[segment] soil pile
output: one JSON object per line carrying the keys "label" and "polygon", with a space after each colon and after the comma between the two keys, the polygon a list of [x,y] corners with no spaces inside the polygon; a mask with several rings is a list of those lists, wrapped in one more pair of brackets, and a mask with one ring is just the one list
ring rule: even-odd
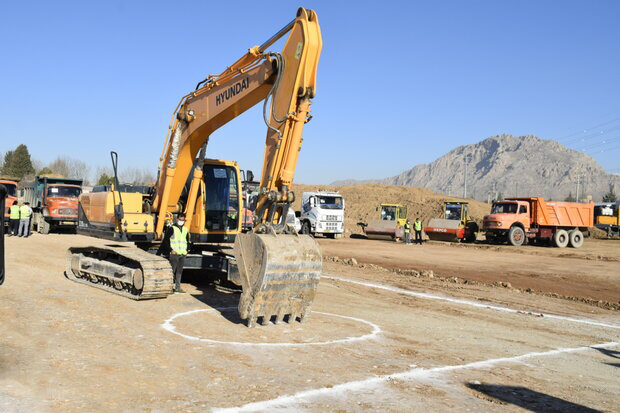
{"label": "soil pile", "polygon": [[[360,222],[368,222],[379,218],[378,206],[382,203],[402,204],[408,208],[408,216],[412,221],[419,216],[425,226],[430,219],[442,216],[443,201],[452,200],[463,200],[463,199],[436,193],[429,189],[425,188],[371,184],[344,186],[305,185],[297,184],[292,186],[298,198],[293,205],[296,211],[300,211],[302,192],[323,190],[339,192],[345,198],[345,235],[356,234],[363,234],[361,227],[356,224]],[[491,205],[467,198],[469,204],[469,215],[480,223],[483,216],[489,213]]]}

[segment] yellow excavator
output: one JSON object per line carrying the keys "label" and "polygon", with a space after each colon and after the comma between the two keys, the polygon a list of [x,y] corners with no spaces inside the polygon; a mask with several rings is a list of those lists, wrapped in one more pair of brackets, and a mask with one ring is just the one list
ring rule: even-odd
{"label": "yellow excavator", "polygon": [[[286,223],[287,211],[296,198],[291,188],[301,146],[303,127],[311,119],[310,104],[316,93],[316,75],[323,40],[315,11],[299,8],[295,19],[260,46],[256,46],[218,75],[211,75],[197,84],[195,90],[183,97],[174,112],[161,156],[155,186],[146,188],[119,185],[117,172],[118,156],[112,151],[114,183],[80,196],[78,211],[78,233],[116,241],[104,247],[71,247],[67,253],[66,278],[134,299],[164,298],[173,292],[173,276],[170,264],[162,252],[167,227],[181,212],[185,213],[191,243],[184,268],[222,271],[228,280],[242,288],[239,309],[240,316],[251,327],[258,323],[303,321],[308,318],[322,268],[322,257],[317,243],[309,235],[298,235]],[[252,232],[242,233],[243,192],[240,170],[236,162],[206,158],[207,143],[212,132],[262,101],[267,133],[263,166]],[[282,52],[270,52],[267,48],[288,33]]]}

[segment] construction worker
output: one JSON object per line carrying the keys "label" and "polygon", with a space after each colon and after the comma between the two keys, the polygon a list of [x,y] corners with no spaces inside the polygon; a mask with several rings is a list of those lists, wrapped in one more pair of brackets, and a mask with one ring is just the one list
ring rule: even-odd
{"label": "construction worker", "polygon": [[28,237],[30,234],[30,218],[32,215],[32,209],[27,201],[19,208],[20,212],[19,221],[19,228],[18,237]]}
{"label": "construction worker", "polygon": [[185,226],[185,214],[181,212],[177,216],[175,224],[170,227],[168,235],[169,236],[171,252],[170,253],[169,258],[173,271],[175,283],[175,293],[185,293],[180,284],[184,265],[185,257],[188,252],[188,248],[189,234],[188,230]]}
{"label": "construction worker", "polygon": [[9,229],[8,236],[18,235],[20,219],[20,207],[16,199],[10,207],[10,214]]}
{"label": "construction worker", "polygon": [[415,223],[414,221],[415,238],[415,242],[421,245],[422,243],[422,224],[419,217],[417,217]]}
{"label": "construction worker", "polygon": [[410,243],[411,245],[411,236],[410,232],[411,228],[410,221],[408,218],[404,226],[404,230],[405,244],[409,245]]}

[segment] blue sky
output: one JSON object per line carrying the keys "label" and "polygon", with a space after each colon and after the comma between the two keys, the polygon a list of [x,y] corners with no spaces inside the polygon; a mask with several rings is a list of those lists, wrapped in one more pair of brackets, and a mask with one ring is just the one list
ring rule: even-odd
{"label": "blue sky", "polygon": [[[620,171],[620,2],[614,1],[484,1],[370,2],[305,1],[303,6],[318,11],[324,43],[319,69],[317,94],[312,107],[314,119],[307,125],[295,182],[323,184],[346,178],[368,179],[394,175],[419,163],[428,163],[457,146],[477,142],[489,136],[505,133],[555,138],[575,149],[586,148],[606,170]],[[0,153],[25,142],[35,158],[47,163],[60,154],[82,159],[93,167],[109,165],[109,150],[119,151],[121,166],[156,169],[170,117],[179,99],[209,73],[218,73],[253,46],[262,43],[294,17],[297,6],[295,2],[259,1],[216,2],[105,1],[99,2],[6,2],[2,3],[0,86]],[[243,168],[259,171],[262,161],[265,129],[259,105],[216,132],[209,143],[209,157],[237,160]]]}

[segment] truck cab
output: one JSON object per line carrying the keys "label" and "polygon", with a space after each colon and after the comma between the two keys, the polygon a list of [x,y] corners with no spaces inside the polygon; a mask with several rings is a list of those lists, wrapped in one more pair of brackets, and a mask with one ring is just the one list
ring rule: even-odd
{"label": "truck cab", "polygon": [[524,231],[528,231],[531,225],[530,212],[530,207],[529,202],[513,200],[505,200],[493,203],[491,213],[484,217],[484,227],[486,231],[491,231],[502,232],[507,231],[515,224],[521,226]]}
{"label": "truck cab", "polygon": [[7,193],[5,202],[4,221],[4,225],[8,225],[10,214],[10,208],[17,199],[17,181],[10,180],[0,179],[0,184],[4,185],[7,189]]}
{"label": "truck cab", "polygon": [[333,238],[342,238],[344,231],[344,220],[345,202],[343,196],[337,192],[325,191],[319,191],[315,192],[304,192],[302,196],[302,201],[300,214],[301,230],[301,234],[321,234]]}

